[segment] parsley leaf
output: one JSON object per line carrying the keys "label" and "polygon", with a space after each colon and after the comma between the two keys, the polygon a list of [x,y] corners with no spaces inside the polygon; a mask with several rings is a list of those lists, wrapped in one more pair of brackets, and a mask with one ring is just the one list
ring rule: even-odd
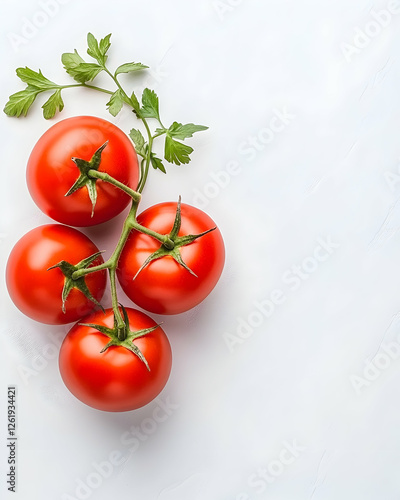
{"label": "parsley leaf", "polygon": [[5,104],[4,112],[9,116],[13,116],[18,117],[22,115],[26,116],[31,106],[35,100],[37,95],[42,91],[35,87],[29,85],[26,89],[13,94],[9,97],[9,101]]}
{"label": "parsley leaf", "polygon": [[40,69],[39,68],[39,72],[34,71],[27,67],[23,68],[18,68],[16,71],[17,76],[25,83],[38,89],[42,90],[46,90],[59,88],[59,86],[53,82],[44,77]]}
{"label": "parsley leaf", "polygon": [[140,110],[140,105],[138,100],[136,96],[134,91],[133,91],[130,98],[130,106],[131,104],[133,108],[135,113],[138,114],[139,114]]}
{"label": "parsley leaf", "polygon": [[145,148],[145,140],[142,134],[139,130],[135,129],[130,129],[132,130],[128,133],[135,146],[136,151],[140,156],[144,157],[146,153]]}
{"label": "parsley leaf", "polygon": [[67,73],[74,78],[75,78],[76,75],[75,70],[76,67],[85,62],[83,58],[80,56],[76,50],[74,50],[74,53],[63,53],[61,57],[61,60]]}
{"label": "parsley leaf", "polygon": [[206,130],[209,128],[207,127],[191,123],[184,125],[178,122],[174,122],[168,129],[162,128],[157,128],[155,131],[156,135],[166,134],[165,141],[165,153],[164,151],[165,159],[169,162],[177,165],[190,163],[190,155],[194,149],[176,140],[174,138],[183,140],[192,137],[195,132]]}
{"label": "parsley leaf", "polygon": [[139,71],[148,68],[148,66],[146,66],[140,63],[136,63],[132,62],[130,63],[126,63],[121,65],[117,68],[115,72],[115,76],[122,73],[127,73]]}
{"label": "parsley leaf", "polygon": [[150,118],[155,118],[160,122],[159,111],[159,103],[158,98],[156,94],[153,90],[147,88],[143,90],[142,99],[142,108],[140,109],[140,113],[141,117]]}
{"label": "parsley leaf", "polygon": [[110,39],[111,35],[112,34],[108,34],[107,36],[100,40],[99,47],[100,52],[104,59],[104,64],[106,61],[108,56],[106,56],[106,54],[108,51],[111,45]]}
{"label": "parsley leaf", "polygon": [[207,130],[209,128],[205,126],[197,125],[191,123],[184,125],[178,122],[174,122],[168,129],[167,134],[172,137],[183,140],[186,138],[192,137],[195,132]]}
{"label": "parsley leaf", "polygon": [[185,164],[189,163],[190,159],[189,155],[193,152],[193,148],[189,146],[175,140],[168,135],[166,135],[165,144],[165,149],[164,154],[167,161],[171,163],[175,163],[176,165]]}
{"label": "parsley leaf", "polygon": [[57,89],[55,93],[52,94],[48,100],[44,103],[42,107],[43,111],[43,115],[45,119],[50,119],[56,114],[57,110],[60,112],[64,109],[64,103],[61,96],[61,89]]}
{"label": "parsley leaf", "polygon": [[61,87],[48,79],[42,74],[41,69],[37,72],[27,67],[16,69],[17,76],[27,85],[26,89],[11,95],[3,111],[9,116],[26,116],[31,106],[39,93],[49,90],[54,90],[56,91],[45,104],[43,107],[44,118],[49,118],[53,116],[58,108],[61,111],[64,105],[60,95]]}
{"label": "parsley leaf", "polygon": [[[83,62],[76,66],[73,70],[73,78],[80,83],[85,83],[94,79],[103,69],[101,66],[94,63],[87,63]],[[69,70],[68,73],[72,74]]]}
{"label": "parsley leaf", "polygon": [[156,156],[155,153],[151,153],[150,158],[151,163],[153,168],[157,170],[158,169],[162,171],[164,173],[166,173],[166,170],[163,164],[161,159]]}
{"label": "parsley leaf", "polygon": [[105,38],[100,40],[100,44],[94,36],[89,32],[87,38],[88,47],[87,54],[96,60],[97,60],[98,64],[104,67],[107,59],[107,55],[106,54],[108,50],[111,45],[110,40],[111,34],[107,35]]}
{"label": "parsley leaf", "polygon": [[119,89],[111,95],[110,99],[106,105],[108,110],[109,111],[111,115],[115,117],[121,110],[123,106],[124,100],[124,98],[123,93],[121,89]]}

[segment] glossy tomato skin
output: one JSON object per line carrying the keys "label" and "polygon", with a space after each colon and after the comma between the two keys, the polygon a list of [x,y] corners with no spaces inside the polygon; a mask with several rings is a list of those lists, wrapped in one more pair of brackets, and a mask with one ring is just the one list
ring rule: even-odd
{"label": "glossy tomato skin", "polygon": [[[96,253],[98,249],[90,239],[79,231],[73,228],[57,224],[50,224],[37,227],[27,233],[16,243],[9,256],[6,268],[6,281],[9,294],[15,305],[27,316],[39,322],[47,324],[66,324],[76,321],[90,312],[95,308],[95,304],[84,296],[82,292],[76,289],[71,291],[66,301],[66,313],[62,313],[62,292],[65,279],[64,275],[59,268],[47,270],[48,268],[57,264],[63,260],[75,265],[84,259]],[[86,276],[86,284],[96,300],[100,301],[104,293],[106,282],[106,271],[100,271]],[[103,263],[103,259],[100,255],[91,265],[97,265]]]}
{"label": "glossy tomato skin", "polygon": [[48,216],[61,223],[73,226],[90,226],[104,222],[119,214],[130,203],[130,197],[117,188],[106,182],[100,180],[96,181],[97,193],[97,200],[92,218],[92,206],[86,185],[67,197],[65,195],[78,178],[80,173],[78,168],[71,158],[76,157],[89,161],[97,149],[107,141],[109,141],[102,153],[99,171],[103,171],[132,188],[136,189],[139,173],[137,156],[131,141],[124,132],[108,121],[93,116],[80,116],[63,120],[55,124],[43,134],[34,147],[29,158],[27,168],[27,183],[30,194],[37,205]]}
{"label": "glossy tomato skin", "polygon": [[[135,231],[131,232],[120,258],[117,273],[119,281],[126,295],[137,305],[148,311],[159,314],[176,314],[184,312],[196,306],[208,296],[218,282],[224,266],[225,256],[224,241],[218,228],[213,231],[199,238],[189,245],[180,248],[180,252],[184,262],[198,277],[191,274],[171,257],[167,256],[151,262],[133,279],[139,269],[148,256],[160,247],[160,243],[150,236]],[[177,203],[167,202],[152,206],[139,215],[137,222],[162,234],[168,234],[172,229],[176,213]],[[216,226],[213,220],[206,214],[197,208],[186,204],[181,204],[181,211],[182,220],[179,236],[190,234],[198,234]]]}
{"label": "glossy tomato skin", "polygon": [[[96,409],[113,412],[130,411],[141,407],[152,401],[161,391],[167,382],[171,371],[172,357],[170,344],[166,335],[160,327],[140,338],[134,340],[134,344],[141,350],[149,365],[150,371],[137,355],[122,346],[111,346],[104,353],[100,352],[109,341],[108,337],[92,327],[76,324],[69,332],[65,338],[61,347],[59,357],[59,365],[61,376],[66,386],[74,396],[87,405]],[[129,317],[130,329],[134,331],[153,327],[157,324],[148,316],[142,312],[131,308],[126,308]],[[112,309],[107,309],[105,314],[100,311],[94,313],[85,318],[83,322],[106,326],[112,329],[114,318]]]}

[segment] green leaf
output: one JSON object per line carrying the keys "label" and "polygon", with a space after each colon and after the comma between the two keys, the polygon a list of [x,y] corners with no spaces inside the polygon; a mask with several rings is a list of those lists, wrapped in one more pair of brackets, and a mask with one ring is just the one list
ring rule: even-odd
{"label": "green leaf", "polygon": [[37,95],[42,91],[37,88],[29,85],[26,89],[13,94],[9,97],[9,101],[5,105],[4,111],[6,115],[18,117],[22,115],[26,116]]}
{"label": "green leaf", "polygon": [[100,40],[99,47],[100,52],[104,59],[104,63],[106,62],[107,58],[106,54],[108,51],[111,45],[110,39],[111,35],[112,34],[108,34],[107,36]]}
{"label": "green leaf", "polygon": [[154,153],[151,153],[150,160],[153,168],[156,169],[160,170],[164,173],[166,173],[166,170],[163,164],[161,159],[157,157]]}
{"label": "green leaf", "polygon": [[85,62],[83,58],[80,56],[76,50],[74,50],[74,53],[66,53],[62,54],[61,59],[65,69],[69,75],[75,78],[76,73],[75,72],[76,67]]}
{"label": "green leaf", "polygon": [[94,63],[87,63],[83,62],[76,66],[73,70],[73,75],[71,71],[67,71],[74,79],[80,83],[85,83],[94,79],[103,69],[101,66]]}
{"label": "green leaf", "polygon": [[189,146],[177,141],[173,139],[167,134],[165,141],[165,149],[164,154],[167,161],[171,163],[175,163],[176,165],[185,164],[189,163],[190,159],[189,155],[193,152],[193,148]]}
{"label": "green leaf", "polygon": [[136,151],[139,155],[144,157],[145,155],[145,147],[144,149],[145,144],[145,140],[142,134],[139,130],[135,129],[130,129],[132,130],[128,133],[135,146]]}
{"label": "green leaf", "polygon": [[115,117],[121,111],[124,102],[123,93],[121,89],[118,89],[117,91],[112,94],[110,99],[106,105],[111,115]]}
{"label": "green leaf", "polygon": [[140,63],[136,63],[132,62],[130,63],[126,63],[121,65],[117,68],[115,72],[115,76],[122,73],[128,73],[142,70],[148,68],[148,66],[146,66]]}
{"label": "green leaf", "polygon": [[208,127],[191,123],[184,125],[177,122],[173,122],[173,124],[169,127],[168,132],[169,135],[178,139],[184,140],[184,139],[192,137],[195,132],[207,130]]}
{"label": "green leaf", "polygon": [[64,103],[61,96],[61,89],[57,89],[55,93],[52,94],[48,100],[44,103],[42,107],[43,111],[43,115],[45,119],[50,119],[56,114],[57,110],[60,112],[64,109]]}
{"label": "green leaf", "polygon": [[101,57],[101,53],[100,51],[98,42],[96,38],[90,33],[88,33],[87,38],[88,47],[87,52],[88,55],[100,62]]}
{"label": "green leaf", "polygon": [[158,98],[156,94],[153,90],[147,88],[143,90],[142,99],[142,107],[140,110],[140,116],[147,118],[155,118],[159,120],[159,103]]}
{"label": "green leaf", "polygon": [[41,71],[37,72],[27,67],[23,68],[18,68],[16,71],[17,76],[25,83],[29,85],[37,88],[41,90],[47,90],[52,89],[59,88],[59,86],[53,82],[44,77]]}
{"label": "green leaf", "polygon": [[134,111],[137,113],[139,113],[140,109],[140,105],[138,100],[134,92],[132,92],[130,99],[131,102],[130,103],[133,107]]}
{"label": "green leaf", "polygon": [[111,34],[107,35],[105,38],[100,40],[100,44],[94,36],[89,32],[87,38],[88,47],[87,54],[98,61],[99,65],[104,66],[107,59],[106,54],[111,44],[110,41]]}

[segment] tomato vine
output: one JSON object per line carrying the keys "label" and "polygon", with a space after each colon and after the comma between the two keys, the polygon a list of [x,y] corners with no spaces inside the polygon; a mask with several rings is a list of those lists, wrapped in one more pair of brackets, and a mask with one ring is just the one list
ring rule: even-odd
{"label": "tomato vine", "polygon": [[[110,148],[108,139],[98,144],[90,159],[74,156],[70,157],[77,170],[76,179],[62,196],[72,197],[86,189],[91,209],[91,218],[95,216],[98,203],[98,182],[110,185],[129,197],[130,209],[124,221],[118,243],[107,261],[97,259],[99,253],[88,256],[80,262],[73,264],[63,260],[49,267],[49,269],[59,268],[65,276],[62,307],[63,312],[71,289],[77,288],[96,306],[102,307],[92,295],[86,285],[86,279],[89,275],[107,270],[109,275],[114,326],[81,322],[82,327],[93,328],[110,339],[101,352],[116,346],[130,350],[150,369],[148,362],[134,341],[153,332],[160,325],[155,325],[132,331],[129,319],[136,316],[124,308],[119,302],[117,294],[117,270],[121,255],[133,231],[147,236],[160,245],[151,251],[131,278],[133,282],[141,272],[153,262],[164,259],[171,259],[185,272],[196,278],[195,272],[186,264],[181,251],[212,232],[218,233],[218,246],[221,254],[215,265],[214,274],[190,306],[203,299],[211,290],[222,271],[224,256],[222,237],[211,219],[207,218],[209,226],[196,233],[181,234],[181,199],[177,202],[173,221],[169,230],[159,232],[139,222],[137,212],[149,175],[150,168],[166,173],[164,161],[177,165],[190,163],[193,148],[183,142],[197,132],[207,130],[206,126],[189,123],[185,124],[175,121],[167,127],[161,122],[159,99],[153,90],[145,87],[139,100],[134,91],[129,92],[124,89],[119,78],[121,74],[142,72],[149,67],[135,61],[121,64],[113,72],[108,65],[108,51],[111,45],[111,33],[98,41],[90,32],[87,37],[87,54],[92,60],[88,63],[76,51],[63,54],[61,59],[65,70],[77,83],[64,85],[56,84],[44,76],[41,70],[35,71],[27,67],[16,69],[17,76],[27,85],[25,89],[12,94],[5,106],[4,111],[7,115],[15,117],[26,116],[37,97],[42,93],[51,92],[50,96],[42,106],[44,119],[50,119],[65,108],[62,94],[65,90],[80,87],[110,95],[106,106],[112,116],[117,116],[124,106],[128,106],[142,125],[146,139],[139,128],[132,128],[129,133],[136,154],[134,162],[139,171],[136,181],[138,185],[130,185],[128,181],[122,181],[101,168],[103,157]],[[103,88],[92,83],[102,71],[112,79],[115,89]],[[159,158],[153,150],[154,140],[164,138],[164,159]],[[206,266],[213,267],[209,261]]]}

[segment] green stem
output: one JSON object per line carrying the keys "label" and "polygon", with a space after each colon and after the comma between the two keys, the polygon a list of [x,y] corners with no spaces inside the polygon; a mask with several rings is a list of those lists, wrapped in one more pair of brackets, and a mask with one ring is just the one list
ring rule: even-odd
{"label": "green stem", "polygon": [[144,173],[144,168],[145,158],[143,158],[140,162],[140,177],[137,188],[140,186],[140,182],[143,177]]}
{"label": "green stem", "polygon": [[[144,170],[145,171],[141,170],[141,174],[137,188],[138,193],[142,193],[146,183],[149,171],[150,164],[151,158],[152,146],[154,138],[163,134],[158,134],[153,137],[152,135],[146,119],[144,117],[138,116],[138,118],[142,121],[144,126],[145,126],[148,137],[148,144],[147,153],[145,158],[146,162],[145,165]],[[111,77],[114,82],[125,97],[128,102],[132,102],[119,82],[116,76],[109,71],[107,67],[103,66],[104,71]],[[165,128],[159,120],[159,123],[164,130]],[[131,104],[132,108],[135,107]]]}
{"label": "green stem", "polygon": [[[78,279],[91,273],[107,269],[109,270],[111,280],[111,272],[116,270],[121,253],[131,230],[135,229],[154,238],[161,243],[168,249],[174,248],[174,243],[169,237],[169,235],[164,235],[159,233],[139,224],[136,219],[138,206],[141,199],[141,195],[124,184],[118,181],[106,173],[92,169],[88,171],[90,176],[108,182],[122,190],[132,197],[132,206],[124,222],[120,237],[116,247],[113,253],[107,261],[99,265],[81,269],[74,272],[72,276],[74,280]],[[120,314],[118,309],[118,314]]]}
{"label": "green stem", "polygon": [[89,177],[100,179],[113,185],[117,187],[123,191],[127,194],[134,200],[138,203],[140,202],[141,196],[137,191],[135,191],[126,185],[122,183],[108,174],[109,173],[99,171],[94,169],[88,171]]}
{"label": "green stem", "polygon": [[100,271],[107,269],[110,269],[111,265],[110,261],[106,261],[99,265],[86,268],[79,269],[75,271],[72,275],[72,279],[75,280],[92,273]]}
{"label": "green stem", "polygon": [[114,92],[108,90],[103,88],[91,85],[84,83],[80,83],[76,84],[64,85],[60,86],[60,89],[72,88],[79,87],[83,87],[88,88],[112,95]]}
{"label": "green stem", "polygon": [[133,199],[132,205],[127,217],[124,222],[120,238],[113,253],[109,259],[111,264],[111,268],[116,268],[121,254],[128,237],[132,229],[132,220],[135,220],[138,206],[138,202]]}
{"label": "green stem", "polygon": [[[145,186],[148,177],[151,160],[152,147],[154,139],[166,132],[158,133],[153,136],[147,121],[144,117],[138,116],[142,121],[147,133],[148,139],[148,144],[146,154],[141,161],[140,168],[140,178],[136,191],[110,176],[109,174],[93,169],[89,170],[88,175],[93,178],[107,182],[117,187],[127,194],[132,198],[132,206],[124,222],[121,234],[118,243],[111,256],[107,261],[100,265],[78,270],[73,273],[73,279],[77,279],[90,273],[106,269],[109,271],[112,302],[118,337],[121,341],[125,340],[127,335],[127,329],[119,307],[116,284],[116,271],[120,256],[130,233],[133,229],[148,235],[154,238],[163,244],[166,248],[170,250],[174,248],[174,243],[169,237],[169,235],[163,235],[141,225],[137,222],[136,217],[138,206],[141,199],[141,194]],[[120,84],[116,76],[113,74],[104,66],[104,71],[109,75],[125,97],[127,102],[131,103],[132,108],[134,108],[132,102]],[[111,91],[84,83],[65,86],[62,88],[79,87],[85,87],[97,90],[104,93],[113,94]]]}
{"label": "green stem", "polygon": [[124,90],[120,84],[116,76],[109,71],[104,65],[103,67],[104,71],[111,77],[117,86],[125,96],[126,97],[129,99],[129,98]]}
{"label": "green stem", "polygon": [[131,218],[135,219],[139,201],[133,200],[130,211],[124,222],[120,238],[114,251],[108,260],[109,266],[110,285],[112,300],[112,306],[117,327],[118,337],[121,340],[125,340],[127,335],[127,328],[119,308],[116,286],[116,270],[120,256],[130,233],[131,229]]}
{"label": "green stem", "polygon": [[140,232],[150,236],[154,238],[164,245],[166,248],[170,250],[174,248],[174,243],[169,237],[169,235],[163,235],[152,230],[141,225],[135,220],[131,222],[131,227],[136,230]]}
{"label": "green stem", "polygon": [[143,117],[142,121],[146,129],[146,130],[148,137],[148,145],[146,157],[144,170],[139,181],[138,188],[137,186],[137,191],[141,194],[145,186],[148,176],[150,164],[152,148],[154,138],[153,137],[147,122]]}
{"label": "green stem", "polygon": [[154,139],[160,136],[165,134],[167,131],[163,126],[164,130],[162,130],[162,131],[158,133],[153,135],[153,139]]}
{"label": "green stem", "polygon": [[119,340],[124,341],[127,336],[127,328],[119,308],[119,304],[117,295],[116,282],[116,269],[117,268],[113,267],[109,269],[110,285],[112,301],[112,306],[114,314],[115,322],[117,329],[117,333]]}
{"label": "green stem", "polygon": [[111,256],[107,261],[100,265],[78,270],[73,273],[72,278],[76,279],[96,271],[107,269],[109,270],[112,305],[117,328],[118,336],[119,340],[126,340],[127,329],[123,318],[119,308],[116,285],[116,271],[119,259],[125,244],[136,220],[136,215],[139,201],[132,200],[132,205],[128,215],[124,222],[120,238]]}

